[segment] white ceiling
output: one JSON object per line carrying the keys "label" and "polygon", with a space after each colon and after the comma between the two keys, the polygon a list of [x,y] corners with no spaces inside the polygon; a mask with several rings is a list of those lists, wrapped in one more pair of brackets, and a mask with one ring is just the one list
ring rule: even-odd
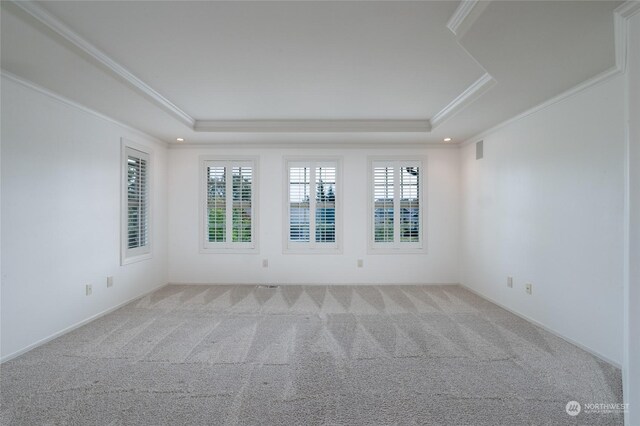
{"label": "white ceiling", "polygon": [[[89,54],[16,5],[2,1],[2,69],[172,143],[178,135],[192,142],[330,142],[349,141],[376,142],[440,142],[446,135],[460,142],[615,65],[613,11],[620,2],[602,1],[561,2],[521,1],[481,3],[456,36],[446,25],[460,4],[456,2],[363,2],[233,2],[147,1],[111,2],[95,1],[35,3],[36,8],[71,30],[77,36],[195,120],[235,120],[234,132],[197,132],[154,98],[146,94]],[[303,120],[407,120],[431,120],[435,128],[429,132],[257,133],[242,131],[244,121],[275,120],[272,124]],[[440,123],[433,118],[488,72],[495,79]]]}

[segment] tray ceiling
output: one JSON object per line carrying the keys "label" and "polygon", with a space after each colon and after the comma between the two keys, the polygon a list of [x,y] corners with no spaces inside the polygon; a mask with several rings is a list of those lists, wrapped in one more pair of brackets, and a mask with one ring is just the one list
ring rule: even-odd
{"label": "tray ceiling", "polygon": [[575,2],[516,1],[510,2],[299,2],[136,2],[56,2],[2,3],[2,69],[169,142],[180,136],[191,142],[282,142],[295,141],[440,142],[446,136],[459,142],[615,66],[613,11],[620,2],[601,1]]}

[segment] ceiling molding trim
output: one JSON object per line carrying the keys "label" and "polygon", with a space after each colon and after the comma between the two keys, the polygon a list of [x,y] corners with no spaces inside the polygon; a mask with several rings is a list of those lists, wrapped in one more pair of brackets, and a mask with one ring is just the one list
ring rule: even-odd
{"label": "ceiling molding trim", "polygon": [[169,144],[143,131],[89,108],[68,98],[62,96],[45,88],[5,70],[1,69],[0,74],[2,77],[7,79],[29,89],[46,96],[64,105],[81,111],[127,130],[161,146],[167,148]]}
{"label": "ceiling molding trim", "polygon": [[497,82],[490,74],[486,73],[484,75],[470,86],[467,89],[431,118],[430,121],[432,128],[435,128],[476,100],[492,87]]}
{"label": "ceiling molding trim", "polygon": [[196,120],[193,131],[200,132],[216,132],[279,133],[301,133],[312,132],[317,133],[328,132],[431,132],[431,124],[429,120],[387,120],[382,119],[378,120]]}
{"label": "ceiling molding trim", "polygon": [[195,122],[193,118],[173,103],[99,49],[90,43],[70,28],[33,1],[21,1],[11,0],[15,5],[45,25],[53,31],[92,57],[148,97],[163,109],[171,114],[184,124],[193,127]]}
{"label": "ceiling molding trim", "polygon": [[[30,0],[25,1],[11,0],[11,2],[69,42],[93,58],[113,73],[121,78],[179,121],[197,132],[262,133],[321,133],[325,132],[344,133],[360,132],[367,133],[393,132],[402,133],[421,133],[430,132],[434,127],[455,114],[482,94],[494,81],[487,73],[431,119],[413,120],[376,119],[368,120],[196,120],[112,58],[82,37],[35,2]],[[488,3],[487,1],[463,0],[447,26],[455,32],[478,3]]]}
{"label": "ceiling molding trim", "polygon": [[324,143],[320,144],[293,142],[288,143],[278,142],[279,143],[269,142],[260,143],[252,142],[239,142],[235,143],[221,142],[177,143],[170,143],[168,148],[173,150],[206,149],[270,149],[293,150],[303,150],[308,149],[321,151],[328,149],[332,150],[341,149],[366,149],[373,150],[377,149],[381,150],[398,149],[459,149],[459,144],[450,144],[439,142],[406,142],[396,143],[390,141],[388,142],[356,142],[334,143]]}
{"label": "ceiling molding trim", "polygon": [[458,6],[456,10],[449,20],[446,25],[451,32],[457,36],[462,36],[459,33],[459,29],[467,18],[471,13],[474,8],[479,2],[479,0],[462,0]]}
{"label": "ceiling molding trim", "polygon": [[615,65],[609,69],[537,105],[524,112],[502,122],[469,138],[457,145],[462,147],[474,143],[488,136],[506,126],[575,95],[587,89],[598,85],[626,71],[626,61],[628,50],[628,40],[629,36],[628,23],[631,17],[640,12],[640,2],[636,0],[629,0],[616,8],[614,12]]}
{"label": "ceiling molding trim", "polygon": [[575,95],[588,88],[593,87],[604,82],[610,78],[620,74],[620,70],[616,67],[613,67],[608,70],[571,88],[568,90],[535,106],[524,112],[502,122],[492,127],[473,136],[458,144],[460,146],[465,146],[476,142],[496,132],[504,127],[528,116],[551,106]]}
{"label": "ceiling molding trim", "polygon": [[626,71],[628,48],[628,22],[631,17],[640,12],[640,1],[626,1],[614,10],[615,44],[616,49],[615,53],[616,61],[616,66],[620,71],[624,72]]}

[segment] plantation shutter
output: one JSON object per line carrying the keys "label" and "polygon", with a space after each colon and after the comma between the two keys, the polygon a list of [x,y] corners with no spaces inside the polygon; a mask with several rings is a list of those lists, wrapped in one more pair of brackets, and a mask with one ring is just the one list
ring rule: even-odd
{"label": "plantation shutter", "polygon": [[318,243],[334,243],[336,239],[336,165],[327,165],[317,164],[315,170],[316,201],[315,204],[315,241]]}
{"label": "plantation shutter", "polygon": [[311,179],[309,166],[301,166],[295,165],[289,168],[289,203],[290,241],[306,242],[310,242],[310,192],[311,186],[310,179]]}
{"label": "plantation shutter", "polygon": [[420,189],[421,166],[419,161],[372,161],[372,191],[373,199],[372,224],[373,242],[374,246],[392,248],[420,248],[422,231]]}
{"label": "plantation shutter", "polygon": [[373,167],[374,202],[374,242],[394,242],[394,199],[395,188],[394,185],[394,167],[386,165],[381,165]]}
{"label": "plantation shutter", "polygon": [[149,207],[148,202],[148,161],[143,154],[131,149],[130,149],[127,155],[127,204],[128,230],[127,249],[133,249],[146,246],[148,243],[148,211]]}
{"label": "plantation shutter", "polygon": [[206,225],[205,248],[254,248],[254,214],[253,173],[254,169],[252,161],[206,161],[205,165],[206,179],[206,204],[205,209]]}
{"label": "plantation shutter", "polygon": [[208,242],[226,242],[226,230],[226,168],[223,166],[209,166],[207,169],[207,200],[208,222]]}
{"label": "plantation shutter", "polygon": [[419,215],[419,167],[400,167],[400,242],[419,242],[419,228],[420,224]]}
{"label": "plantation shutter", "polygon": [[232,242],[252,242],[252,168],[248,166],[237,166],[232,168],[232,192],[233,196],[232,213]]}
{"label": "plantation shutter", "polygon": [[330,249],[337,248],[336,227],[337,165],[337,161],[292,161],[287,163],[288,177],[288,206],[289,232],[287,242],[287,248],[303,248]]}

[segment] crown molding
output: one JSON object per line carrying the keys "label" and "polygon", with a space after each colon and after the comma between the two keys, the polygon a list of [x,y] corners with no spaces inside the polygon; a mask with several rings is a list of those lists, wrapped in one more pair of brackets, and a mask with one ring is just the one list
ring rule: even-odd
{"label": "crown molding", "polygon": [[462,0],[458,6],[454,13],[449,20],[446,25],[449,30],[454,34],[458,36],[458,31],[463,23],[471,13],[472,11],[479,1],[477,0]]}
{"label": "crown molding", "polygon": [[490,74],[486,73],[481,77],[440,111],[431,118],[430,121],[432,128],[434,128],[441,124],[449,118],[450,118],[477,99],[492,87],[497,82]]}
{"label": "crown molding", "polygon": [[62,96],[30,81],[22,78],[1,68],[0,73],[2,77],[29,89],[46,96],[66,106],[73,108],[100,119],[118,126],[126,130],[143,137],[163,147],[167,148],[170,144],[129,125],[114,119],[108,116],[87,107],[68,98]]}
{"label": "crown molding", "polygon": [[628,22],[631,17],[640,11],[640,1],[626,1],[614,10],[615,38],[615,51],[616,67],[622,72],[626,71],[628,47]]}
{"label": "crown molding", "polygon": [[430,120],[385,120],[378,120],[196,120],[194,127],[195,132],[258,132],[262,133],[275,132],[284,132],[288,133],[295,132],[386,132],[429,132],[431,128]]}
{"label": "crown molding", "polygon": [[640,12],[640,1],[632,0],[625,2],[614,10],[615,65],[609,69],[523,112],[475,135],[458,144],[462,147],[476,142],[506,126],[537,112],[573,96],[587,89],[598,85],[622,73],[626,72],[626,66],[628,50],[628,40],[629,36],[628,23],[631,17]]}
{"label": "crown molding", "polygon": [[620,74],[620,70],[616,67],[613,67],[608,70],[593,77],[535,106],[525,111],[475,135],[458,144],[461,147],[477,142],[506,126],[564,100],[584,90],[604,82],[614,76]]}
{"label": "crown molding", "polygon": [[458,7],[447,23],[447,27],[459,40],[469,30],[475,21],[483,12],[489,4],[491,0],[485,0],[481,1],[477,0],[462,0],[458,6]]}
{"label": "crown molding", "polygon": [[[268,133],[280,132],[285,133],[312,133],[333,132],[340,133],[359,132],[370,133],[387,132],[410,133],[426,133],[431,131],[433,127],[454,115],[482,94],[494,81],[487,73],[431,119],[412,120],[378,119],[356,120],[196,120],[168,99],[51,14],[34,1],[28,0],[24,1],[10,0],[18,7],[54,32],[91,57],[128,83],[182,123],[197,132]],[[463,0],[450,21],[452,31],[456,30],[475,7],[477,3],[488,3],[475,0]]]}
{"label": "crown molding", "polygon": [[[197,132],[267,133],[272,132],[292,133],[353,132],[371,132],[428,133],[436,125],[455,114],[482,94],[492,80],[488,80],[486,75],[470,87],[431,119],[411,120],[377,119],[361,120],[196,120],[131,72],[81,36],[32,0],[23,1],[10,0],[18,7],[57,34],[84,52],[152,100],[155,104],[192,129]],[[476,5],[477,1],[465,0],[461,4],[449,23],[455,21],[456,29]]]}
{"label": "crown molding", "polygon": [[615,9],[614,13],[628,20],[630,18],[635,14],[640,12],[640,0],[627,0],[622,4]]}
{"label": "crown molding", "polygon": [[310,143],[302,143],[298,142],[288,142],[279,143],[267,142],[263,143],[249,142],[239,142],[235,143],[223,142],[175,143],[170,143],[168,147],[172,150],[211,149],[217,150],[224,149],[236,149],[240,150],[249,149],[261,149],[300,150],[313,150],[320,151],[329,149],[330,150],[349,149],[360,150],[365,149],[369,150],[410,149],[458,149],[460,145],[438,142],[405,142],[399,143],[387,142],[354,142],[314,144]]}
{"label": "crown molding", "polygon": [[11,0],[14,4],[53,31],[86,53],[148,97],[163,109],[188,126],[193,127],[195,120],[185,112],[161,94],[155,90],[135,75],[85,39],[33,1],[23,1]]}

